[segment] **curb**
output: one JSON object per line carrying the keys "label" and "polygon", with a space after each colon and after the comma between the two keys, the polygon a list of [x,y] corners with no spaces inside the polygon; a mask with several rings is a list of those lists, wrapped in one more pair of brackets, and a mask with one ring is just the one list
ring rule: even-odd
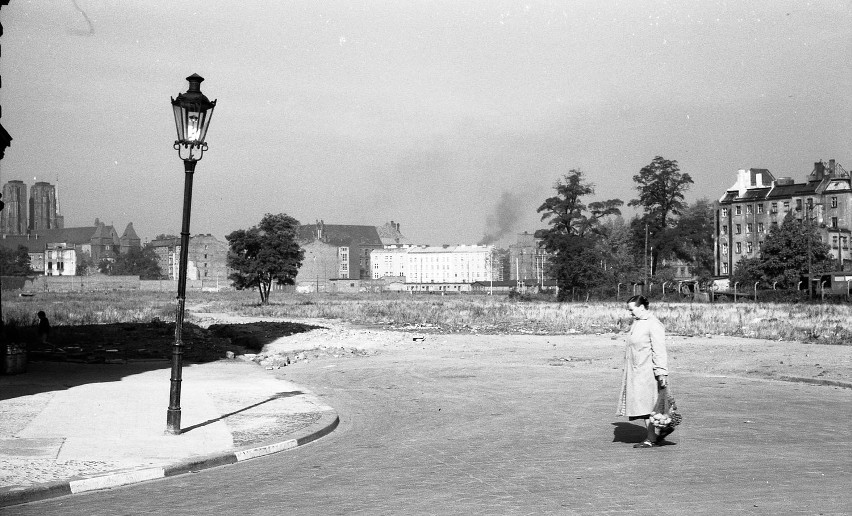
{"label": "curb", "polygon": [[817,379],[805,377],[781,376],[777,379],[784,381],[826,386],[832,386],[852,389],[852,383],[840,381],[824,379]]}
{"label": "curb", "polygon": [[319,421],[297,433],[290,439],[263,445],[243,448],[226,453],[195,457],[167,466],[143,468],[94,476],[40,484],[18,488],[3,488],[0,492],[0,508],[52,498],[127,485],[162,478],[179,475],[243,461],[295,448],[311,442],[331,433],[339,425],[339,417],[335,411],[322,412]]}

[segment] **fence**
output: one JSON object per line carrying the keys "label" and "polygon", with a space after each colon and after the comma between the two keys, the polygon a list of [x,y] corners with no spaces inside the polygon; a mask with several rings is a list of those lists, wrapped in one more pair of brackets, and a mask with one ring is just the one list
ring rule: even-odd
{"label": "fence", "polygon": [[[2,276],[2,290],[20,290],[24,292],[79,292],[128,290],[177,292],[177,280],[140,280],[139,276],[42,276],[20,277]],[[233,289],[232,285],[223,286],[221,282],[200,280],[187,280],[186,287],[188,291],[204,291],[229,290]]]}

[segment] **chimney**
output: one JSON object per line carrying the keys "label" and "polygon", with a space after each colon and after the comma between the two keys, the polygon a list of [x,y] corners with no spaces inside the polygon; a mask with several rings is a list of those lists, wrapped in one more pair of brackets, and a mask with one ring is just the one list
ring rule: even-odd
{"label": "chimney", "polygon": [[834,177],[835,172],[836,168],[836,164],[835,159],[830,159],[829,162],[829,172],[831,177]]}
{"label": "chimney", "polygon": [[815,180],[822,180],[824,175],[825,166],[823,162],[819,161],[820,162],[815,162],[815,168],[814,170]]}

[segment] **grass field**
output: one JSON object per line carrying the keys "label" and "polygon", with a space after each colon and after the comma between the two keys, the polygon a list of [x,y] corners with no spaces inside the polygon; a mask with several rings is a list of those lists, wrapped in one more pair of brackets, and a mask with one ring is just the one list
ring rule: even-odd
{"label": "grass field", "polygon": [[[626,331],[631,323],[623,302],[562,303],[543,301],[514,301],[501,296],[450,296],[391,294],[337,294],[304,295],[273,292],[269,306],[259,305],[256,292],[188,293],[186,305],[190,311],[223,312],[259,317],[305,319],[336,319],[354,323],[396,328],[415,327],[451,333],[477,332],[481,333],[590,334]],[[777,340],[815,342],[830,344],[848,344],[852,335],[852,313],[844,304],[772,303],[712,303],[656,302],[652,300],[651,310],[659,317],[671,334],[690,335],[730,335]],[[173,294],[131,291],[103,293],[40,293],[31,297],[20,297],[11,292],[3,293],[3,319],[9,324],[24,326],[35,324],[35,313],[44,309],[53,326],[66,326],[131,322],[174,321],[176,302]]]}

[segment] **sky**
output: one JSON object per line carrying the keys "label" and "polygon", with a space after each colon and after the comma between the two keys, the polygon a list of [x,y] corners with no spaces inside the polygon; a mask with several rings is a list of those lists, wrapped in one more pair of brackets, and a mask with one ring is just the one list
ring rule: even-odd
{"label": "sky", "polygon": [[412,242],[426,244],[476,244],[486,237],[505,247],[520,233],[546,227],[536,211],[561,176],[580,168],[597,190],[592,200],[637,198],[632,177],[657,156],[676,161],[695,180],[686,200],[719,199],[743,168],[767,168],[776,176],[804,180],[816,161],[833,159],[852,172],[852,4],[849,0],[661,1],[626,0],[560,1],[316,1],[13,0],[0,10],[2,56],[0,60],[2,123],[14,139],[0,166],[0,180],[48,181],[57,185],[66,227],[88,226],[97,218],[122,230],[131,221],[142,240],[181,231],[184,167],[172,146],[176,137],[170,99],[187,89],[186,76],[203,75],[202,91],[217,103],[207,137],[209,148],[194,172],[191,233],[227,234],[257,224],[265,213],[286,213],[305,223],[381,225],[393,219]]}

